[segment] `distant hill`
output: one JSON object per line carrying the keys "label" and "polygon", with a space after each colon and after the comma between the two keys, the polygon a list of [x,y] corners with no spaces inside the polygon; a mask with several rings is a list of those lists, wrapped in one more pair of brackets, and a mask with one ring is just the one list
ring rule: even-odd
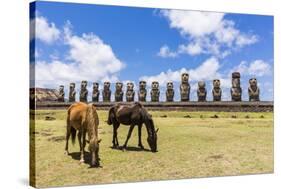
{"label": "distant hill", "polygon": [[34,97],[36,102],[53,101],[57,101],[58,99],[58,94],[59,94],[58,90],[54,89],[40,88],[30,88],[30,99],[33,100],[34,100]]}

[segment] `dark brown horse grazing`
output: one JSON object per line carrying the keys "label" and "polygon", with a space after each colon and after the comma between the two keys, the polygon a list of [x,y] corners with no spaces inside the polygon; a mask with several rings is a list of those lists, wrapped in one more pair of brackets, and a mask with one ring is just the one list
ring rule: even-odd
{"label": "dark brown horse grazing", "polygon": [[147,141],[150,147],[152,152],[157,152],[157,134],[158,130],[159,129],[155,130],[154,123],[151,116],[142,105],[138,102],[137,102],[130,106],[129,106],[118,104],[110,108],[107,122],[109,125],[113,124],[113,139],[112,143],[115,148],[119,146],[117,135],[117,129],[119,128],[120,124],[129,125],[130,125],[130,128],[128,133],[127,138],[123,146],[123,149],[126,149],[128,141],[135,126],[136,124],[138,127],[138,133],[139,141],[138,146],[143,149],[144,149],[141,139],[141,134],[142,124],[144,123],[146,127],[148,136]]}
{"label": "dark brown horse grazing", "polygon": [[[89,150],[91,155],[91,166],[96,167],[100,166],[99,165],[99,144],[101,140],[98,140],[98,129],[99,121],[98,114],[97,114],[95,106],[91,104],[87,104],[80,102],[78,102],[71,105],[68,110],[67,120],[66,139],[65,153],[68,154],[68,141],[71,134],[72,142],[74,145],[76,134],[76,130],[78,130],[78,140],[79,142],[81,155],[80,160],[81,163],[84,162],[84,150],[86,143],[86,133],[88,133],[89,146]],[[81,138],[83,139],[81,143]]]}

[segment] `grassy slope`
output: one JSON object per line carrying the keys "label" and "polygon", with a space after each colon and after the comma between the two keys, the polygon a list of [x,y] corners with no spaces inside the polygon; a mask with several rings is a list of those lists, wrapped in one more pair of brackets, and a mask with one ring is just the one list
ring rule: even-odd
{"label": "grassy slope", "polygon": [[[156,126],[160,128],[158,136],[159,153],[152,153],[148,151],[138,151],[137,144],[137,129],[136,127],[128,144],[131,150],[125,152],[111,149],[112,131],[112,127],[105,123],[108,114],[104,111],[99,111],[100,121],[99,137],[102,138],[100,153],[102,168],[96,169],[90,169],[88,164],[79,164],[79,160],[80,154],[78,148],[78,141],[74,146],[70,145],[70,156],[64,155],[65,135],[65,123],[66,111],[45,111],[37,111],[35,132],[36,140],[36,177],[37,181],[36,185],[41,187],[48,186],[78,185],[83,184],[105,183],[168,179],[230,175],[273,172],[273,113],[231,113],[197,112],[150,112],[153,116]],[[119,131],[119,143],[123,144],[129,127],[120,126]],[[143,127],[143,144],[148,150],[145,127]],[[46,112],[50,116],[56,117],[56,121],[45,121]],[[209,118],[215,114],[218,115],[219,119]],[[188,114],[193,118],[184,118],[183,116]],[[230,118],[235,114],[238,118]],[[246,114],[251,118],[245,119]],[[160,117],[167,114],[166,118]],[[262,114],[265,118],[259,118]],[[199,118],[201,114],[204,118]]]}

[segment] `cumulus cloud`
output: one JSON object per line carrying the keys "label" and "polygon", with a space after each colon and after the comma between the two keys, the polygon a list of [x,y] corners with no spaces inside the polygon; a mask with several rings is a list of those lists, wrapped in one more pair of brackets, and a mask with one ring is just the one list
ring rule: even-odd
{"label": "cumulus cloud", "polygon": [[82,36],[79,36],[72,34],[72,29],[69,21],[64,28],[64,44],[69,48],[66,60],[52,60],[51,62],[41,61],[36,61],[36,76],[37,86],[45,86],[61,84],[67,84],[71,81],[79,81],[83,80],[94,81],[109,81],[114,82],[118,80],[118,75],[119,71],[123,69],[125,65],[122,61],[118,59],[110,45],[106,44],[101,38],[92,33],[86,34],[82,34]]}
{"label": "cumulus cloud", "polygon": [[244,75],[247,75],[255,77],[260,77],[268,75],[271,73],[271,68],[270,64],[262,60],[255,60],[251,62],[243,61],[237,66],[230,71],[232,72],[237,71]]}
{"label": "cumulus cloud", "polygon": [[167,45],[163,45],[160,49],[158,53],[156,54],[159,56],[165,58],[170,57],[174,58],[177,57],[177,52],[171,52],[168,46]]}
{"label": "cumulus cloud", "polygon": [[31,39],[34,37],[48,44],[50,44],[59,39],[61,31],[60,33],[60,31],[53,22],[49,22],[46,18],[37,14],[36,15],[36,16],[31,22],[30,26],[35,28],[31,28]]}
{"label": "cumulus cloud", "polygon": [[[225,18],[225,14],[221,13],[211,12],[193,11],[171,10],[161,10],[160,13],[163,16],[168,20],[170,28],[177,29],[183,38],[187,40],[187,44],[180,44],[177,49],[173,51],[165,44],[165,49],[173,56],[161,56],[164,57],[175,57],[181,54],[188,54],[193,56],[201,54],[209,54],[215,56],[219,58],[223,58],[231,53],[231,50],[241,48],[247,45],[255,44],[258,40],[258,36],[251,34],[244,33],[235,27],[234,21]],[[160,54],[162,48],[161,47],[159,52]]]}

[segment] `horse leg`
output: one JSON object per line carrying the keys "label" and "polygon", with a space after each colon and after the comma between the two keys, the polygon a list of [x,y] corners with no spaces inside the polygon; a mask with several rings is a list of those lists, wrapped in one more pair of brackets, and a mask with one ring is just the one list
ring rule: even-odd
{"label": "horse leg", "polygon": [[69,155],[67,154],[69,154],[68,149],[68,142],[71,134],[70,131],[70,127],[71,126],[67,125],[66,138],[65,152],[65,154]]}
{"label": "horse leg", "polygon": [[117,131],[120,125],[119,123],[118,123],[115,128],[114,132],[115,138],[115,143],[117,147],[119,147],[118,136],[116,135],[118,135]]}
{"label": "horse leg", "polygon": [[123,146],[123,148],[124,150],[127,146],[128,141],[131,136],[133,130],[135,125],[131,125],[128,133],[127,138]]}
{"label": "horse leg", "polygon": [[117,123],[113,125],[113,138],[112,142],[113,144],[113,148],[115,148],[119,146],[117,135],[117,131],[120,125],[121,124]]}
{"label": "horse leg", "polygon": [[141,135],[142,128],[142,124],[138,125],[138,136],[139,140],[138,145],[141,149],[145,149],[144,148],[142,144]]}
{"label": "horse leg", "polygon": [[82,132],[84,132],[80,130],[78,133],[78,138],[80,150],[81,155],[80,153],[80,162],[83,163],[84,161],[84,154],[81,140],[82,136]]}

